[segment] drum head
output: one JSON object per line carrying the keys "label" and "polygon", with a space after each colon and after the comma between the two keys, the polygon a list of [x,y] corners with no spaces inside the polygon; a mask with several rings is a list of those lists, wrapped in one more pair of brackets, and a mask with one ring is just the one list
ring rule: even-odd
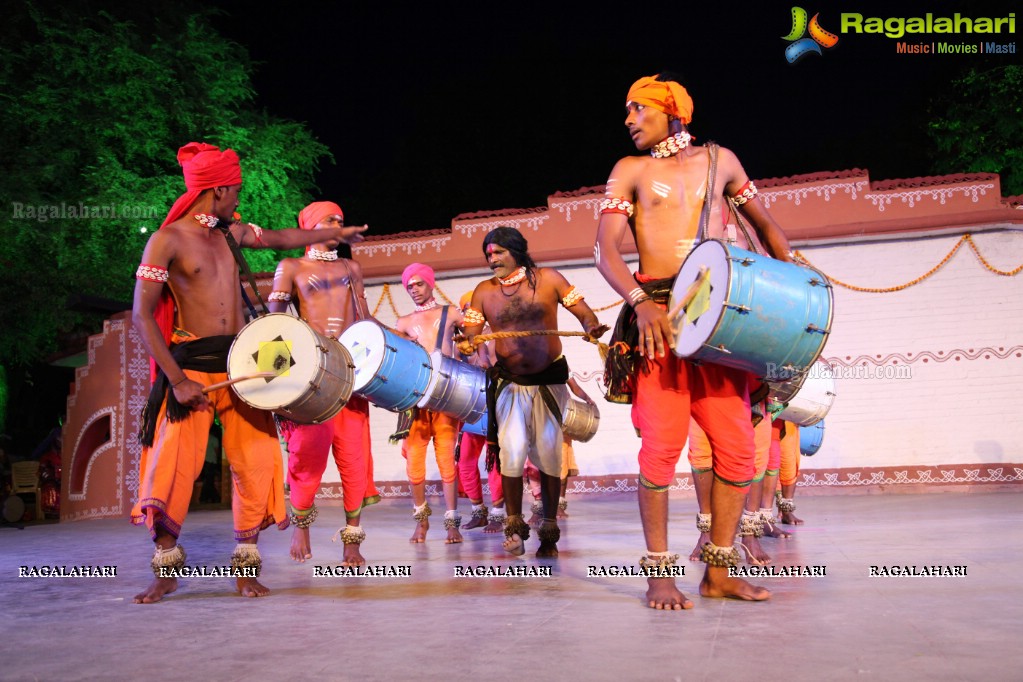
{"label": "drum head", "polygon": [[230,379],[262,372],[275,371],[277,376],[234,383],[233,389],[245,402],[260,409],[273,410],[289,404],[305,392],[310,381],[317,373],[319,366],[318,344],[313,330],[304,322],[288,314],[274,313],[255,319],[243,328],[232,344],[228,359],[228,372]]}
{"label": "drum head", "polygon": [[342,334],[339,340],[350,354],[355,367],[353,389],[356,393],[366,386],[375,376],[380,369],[384,359],[386,341],[384,331],[379,325],[371,321],[366,320],[355,323]]}
{"label": "drum head", "polygon": [[672,289],[668,310],[673,310],[684,297],[692,284],[700,277],[701,269],[705,267],[709,269],[709,280],[672,322],[676,335],[675,354],[681,357],[689,357],[698,352],[713,334],[723,314],[723,304],[728,294],[730,269],[727,251],[721,242],[710,240],[699,244],[687,257],[680,270]]}

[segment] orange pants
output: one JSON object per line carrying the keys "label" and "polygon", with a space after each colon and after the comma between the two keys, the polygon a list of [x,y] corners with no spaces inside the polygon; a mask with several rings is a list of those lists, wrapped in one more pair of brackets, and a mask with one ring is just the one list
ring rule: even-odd
{"label": "orange pants", "polygon": [[363,507],[379,502],[380,497],[373,481],[373,464],[370,439],[369,416],[369,403],[363,398],[353,395],[344,408],[329,421],[319,424],[298,424],[287,430],[288,478],[291,505],[295,510],[304,511],[312,507],[326,467],[328,452],[332,450],[334,459],[340,475],[346,516],[351,518],[360,514]]}
{"label": "orange pants", "polygon": [[642,440],[639,456],[640,475],[648,487],[667,487],[674,479],[676,466],[689,431],[690,417],[696,420],[708,437],[713,455],[713,470],[718,480],[736,487],[747,487],[755,477],[755,448],[753,427],[750,421],[749,375],[745,372],[714,364],[692,365],[669,351],[665,357],[648,360],[649,373],[638,371],[636,376],[632,420]]}
{"label": "orange pants", "polygon": [[[713,469],[713,455],[709,439],[704,431],[693,418],[690,422],[688,459],[694,474],[704,473]],[[760,480],[768,470],[772,469],[771,461],[772,431],[770,418],[764,418],[754,428],[755,457],[754,462],[755,470],[754,481]],[[776,461],[772,468],[777,469]]]}
{"label": "orange pants", "polygon": [[[235,537],[239,542],[257,536],[259,531],[276,522],[283,528],[288,526],[283,493],[283,475],[279,444],[271,413],[253,408],[246,404],[229,388],[221,388],[206,395],[224,427],[223,446],[231,466],[233,487],[232,504]],[[153,448],[144,447],[141,454],[139,499],[132,509],[131,520],[136,525],[146,524],[155,539],[158,529],[178,538],[192,498],[194,483],[203,469],[209,432],[214,416],[214,410],[192,411],[184,421],[173,423],[166,420],[166,399],[157,419]],[[188,378],[205,386],[228,380],[227,374],[183,370]]]}
{"label": "orange pants", "polygon": [[454,458],[454,449],[460,423],[454,418],[443,413],[420,409],[411,426],[409,434],[405,442],[404,453],[407,459],[406,469],[409,482],[417,486],[425,481],[426,473],[425,461],[429,444],[432,437],[439,471],[443,482],[448,483],[454,482],[456,477]]}
{"label": "orange pants", "polygon": [[[800,441],[799,426],[791,422],[785,422],[785,437],[779,441],[780,462],[779,481],[781,485],[792,485],[796,483],[800,467],[800,454],[799,445]],[[780,434],[781,420],[776,420],[777,434]]]}

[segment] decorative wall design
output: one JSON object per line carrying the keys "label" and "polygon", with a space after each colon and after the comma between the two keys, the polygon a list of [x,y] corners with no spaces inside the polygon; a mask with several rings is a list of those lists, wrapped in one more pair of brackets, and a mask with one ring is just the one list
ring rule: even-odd
{"label": "decorative wall design", "polygon": [[523,231],[527,227],[536,232],[543,223],[550,219],[550,214],[545,212],[526,217],[512,218],[495,218],[486,222],[470,223],[456,223],[452,229],[469,238],[473,237],[477,231],[488,233],[499,226],[510,226]]}
{"label": "decorative wall design", "polygon": [[933,186],[928,188],[896,192],[868,193],[864,195],[871,203],[877,207],[879,212],[884,212],[886,206],[891,205],[894,199],[898,199],[912,209],[920,199],[929,196],[932,200],[936,200],[942,205],[956,193],[960,193],[969,198],[975,203],[990,190],[994,190],[994,183],[986,183],[961,186]]}
{"label": "decorative wall design", "polygon": [[869,185],[868,180],[853,182],[841,182],[799,187],[781,190],[761,190],[759,195],[765,207],[769,209],[772,203],[776,203],[783,198],[794,202],[796,206],[800,205],[802,200],[806,198],[812,193],[826,201],[830,201],[831,197],[841,192],[849,195],[852,200],[856,199],[859,192]]}

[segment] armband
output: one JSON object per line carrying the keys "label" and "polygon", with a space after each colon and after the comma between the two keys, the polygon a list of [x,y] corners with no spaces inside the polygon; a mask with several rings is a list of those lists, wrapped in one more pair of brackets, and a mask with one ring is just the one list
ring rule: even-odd
{"label": "armband", "polygon": [[633,204],[631,201],[617,197],[605,198],[600,205],[600,213],[617,213],[625,215],[631,218],[634,212]]}
{"label": "armband", "polygon": [[733,205],[737,206],[741,206],[757,196],[758,191],[752,180],[748,180],[740,189],[736,194],[729,198]]}
{"label": "armband", "polygon": [[249,223],[248,226],[252,231],[255,237],[256,244],[263,245],[261,237],[264,229],[257,225]]}
{"label": "armband", "polygon": [[467,326],[473,326],[485,324],[486,319],[483,313],[471,307],[467,307],[463,315],[464,321]]}
{"label": "armband", "polygon": [[584,296],[579,292],[577,288],[573,286],[561,301],[562,305],[567,309],[583,300]]}
{"label": "armband", "polygon": [[135,275],[137,279],[161,283],[166,283],[169,278],[169,273],[167,269],[160,266],[145,264],[141,264],[138,268]]}
{"label": "armband", "polygon": [[287,292],[281,291],[273,291],[268,297],[267,301],[274,302],[291,302],[291,294]]}

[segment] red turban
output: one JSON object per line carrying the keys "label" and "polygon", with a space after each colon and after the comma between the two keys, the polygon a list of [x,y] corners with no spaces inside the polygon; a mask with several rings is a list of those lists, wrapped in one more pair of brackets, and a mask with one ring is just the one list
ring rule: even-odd
{"label": "red turban", "polygon": [[204,143],[191,142],[178,150],[177,159],[182,168],[187,191],[178,198],[168,214],[161,227],[181,218],[198,197],[202,191],[216,187],[240,184],[242,180],[239,158],[233,150],[228,149],[222,152],[218,147]]}
{"label": "red turban", "polygon": [[[178,150],[177,159],[182,168],[187,191],[176,200],[160,227],[165,226],[183,217],[198,198],[202,191],[216,187],[240,184],[242,180],[239,158],[235,152],[229,149],[222,152],[218,147],[204,143],[190,142]],[[170,343],[174,319],[174,304],[169,289],[165,286],[154,312],[154,316],[166,342]],[[156,362],[151,358],[151,380],[156,381]]]}
{"label": "red turban", "polygon": [[694,107],[692,99],[684,87],[673,81],[657,81],[655,77],[643,77],[635,82],[630,88],[627,97],[627,102],[634,102],[645,106],[649,106],[681,120],[683,124],[687,124],[691,121]]}
{"label": "red turban", "polygon": [[402,274],[402,280],[403,288],[407,288],[412,277],[418,276],[428,284],[431,288],[435,288],[435,276],[434,271],[430,266],[418,263],[413,263],[406,267]]}
{"label": "red turban", "polygon": [[340,215],[343,219],[343,213],[340,207],[336,204],[332,202],[321,201],[312,203],[307,206],[299,213],[298,220],[299,227],[304,230],[312,230],[323,220],[328,217],[335,215]]}

